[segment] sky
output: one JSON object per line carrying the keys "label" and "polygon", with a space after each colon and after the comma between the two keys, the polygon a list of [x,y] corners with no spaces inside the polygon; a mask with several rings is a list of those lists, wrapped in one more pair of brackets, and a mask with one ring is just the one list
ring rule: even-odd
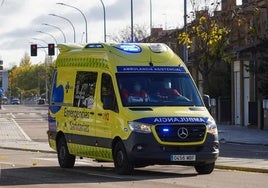
{"label": "sky", "polygon": [[[10,0],[0,0],[0,58],[4,63],[4,69],[9,69],[16,65],[18,65],[26,53],[30,54],[30,44],[38,44],[38,46],[47,46],[47,43],[63,43],[65,34],[67,43],[74,43],[74,35],[77,44],[86,44],[86,39],[85,35],[86,31],[85,20],[80,12],[73,8],[57,4],[62,3],[75,7],[82,11],[86,18],[87,22],[87,33],[88,43],[95,42],[104,42],[104,19],[103,8],[100,0]],[[184,0],[151,0],[152,6],[152,23],[153,27],[161,27],[165,29],[183,28]],[[107,42],[113,42],[112,37],[131,24],[131,0],[103,0],[106,12],[106,38]],[[133,21],[134,25],[143,25],[150,29],[150,0],[133,0]],[[44,48],[38,48],[38,57],[31,57],[32,64],[43,63],[47,52]],[[188,11],[191,11],[191,3],[195,0],[187,0]],[[52,16],[48,14],[55,14],[60,17]],[[208,0],[199,0],[206,2]],[[48,24],[53,26],[42,25]]]}

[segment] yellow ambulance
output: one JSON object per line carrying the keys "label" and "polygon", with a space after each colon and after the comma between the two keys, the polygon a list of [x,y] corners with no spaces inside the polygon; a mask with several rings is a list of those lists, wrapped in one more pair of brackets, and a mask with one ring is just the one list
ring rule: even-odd
{"label": "yellow ambulance", "polygon": [[92,158],[98,161],[109,161],[114,163],[116,174],[131,174],[135,168],[158,164],[163,165],[187,165],[194,166],[198,174],[208,174],[213,171],[219,152],[218,132],[215,122],[208,111],[187,68],[180,58],[165,44],[155,43],[127,43],[117,44],[97,43],[84,46],[64,45],[58,45],[60,53],[56,61],[56,66],[51,87],[51,94],[49,104],[49,123],[48,138],[50,146],[57,151],[59,165],[63,168],[70,168],[74,167],[76,156]]}

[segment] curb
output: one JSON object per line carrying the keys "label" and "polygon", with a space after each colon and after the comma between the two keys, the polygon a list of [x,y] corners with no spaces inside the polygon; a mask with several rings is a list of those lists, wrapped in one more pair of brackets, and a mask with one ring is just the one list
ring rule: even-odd
{"label": "curb", "polygon": [[219,169],[230,170],[244,171],[247,172],[265,173],[268,173],[268,169],[255,168],[249,167],[241,167],[237,166],[223,165],[217,165],[216,163],[215,168]]}
{"label": "curb", "polygon": [[268,146],[268,144],[266,143],[247,143],[232,141],[226,141],[225,143],[235,144],[244,145],[250,145],[255,146],[253,145],[258,146]]}
{"label": "curb", "polygon": [[0,146],[0,149],[6,149],[10,150],[23,151],[37,152],[46,153],[51,153],[56,154],[56,151],[41,150],[35,149],[22,148],[8,147]]}
{"label": "curb", "polygon": [[248,145],[255,146],[253,145],[260,146],[268,146],[268,143],[250,143],[235,141],[228,141],[223,138],[218,141],[223,144],[224,144],[228,143],[226,144],[235,144],[244,145]]}

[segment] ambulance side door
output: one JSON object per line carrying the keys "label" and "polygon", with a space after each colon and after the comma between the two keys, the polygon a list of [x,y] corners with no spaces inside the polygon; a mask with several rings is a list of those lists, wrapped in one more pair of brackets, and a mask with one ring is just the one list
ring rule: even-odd
{"label": "ambulance side door", "polygon": [[73,108],[71,108],[69,112],[71,117],[70,128],[73,133],[73,141],[79,144],[91,146],[95,146],[95,119],[96,99],[95,101],[96,95],[96,86],[98,74],[97,72],[85,71],[77,71],[75,82],[74,94],[73,103]]}
{"label": "ambulance side door", "polygon": [[96,112],[96,134],[97,142],[101,147],[108,148],[111,146],[112,138],[112,130],[117,122],[118,118],[118,107],[116,98],[114,90],[114,86],[112,81],[112,77],[107,73],[102,73],[101,78],[100,88],[100,92]]}

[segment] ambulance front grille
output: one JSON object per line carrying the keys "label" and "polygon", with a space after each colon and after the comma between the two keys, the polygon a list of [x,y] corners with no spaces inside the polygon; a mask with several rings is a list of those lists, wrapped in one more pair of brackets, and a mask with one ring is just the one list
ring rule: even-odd
{"label": "ambulance front grille", "polygon": [[157,125],[155,128],[157,134],[160,140],[164,142],[199,142],[203,140],[206,132],[206,126],[204,125],[199,125],[201,124],[197,125]]}

